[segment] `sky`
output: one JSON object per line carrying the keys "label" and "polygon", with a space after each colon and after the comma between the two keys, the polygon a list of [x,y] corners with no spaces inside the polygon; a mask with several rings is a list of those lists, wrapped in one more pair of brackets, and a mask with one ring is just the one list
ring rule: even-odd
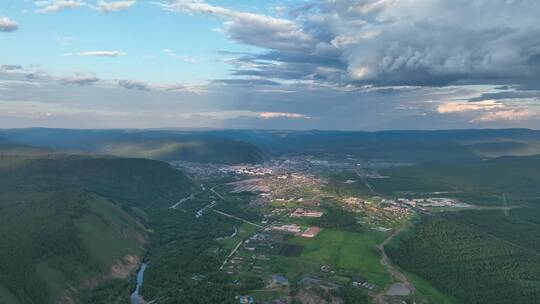
{"label": "sky", "polygon": [[540,1],[533,0],[150,0],[4,0],[0,2],[0,128],[40,127],[71,128],[209,128],[370,130],[403,129],[506,128],[513,127],[540,128]]}

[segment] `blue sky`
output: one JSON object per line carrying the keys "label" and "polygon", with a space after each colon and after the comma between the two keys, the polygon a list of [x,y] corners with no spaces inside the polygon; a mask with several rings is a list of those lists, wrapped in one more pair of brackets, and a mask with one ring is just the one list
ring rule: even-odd
{"label": "blue sky", "polygon": [[[128,10],[112,13],[97,13],[90,9],[65,9],[57,12],[44,14],[34,12],[35,8],[32,2],[12,1],[16,4],[6,6],[5,15],[11,16],[22,25],[15,35],[3,35],[2,40],[7,47],[1,49],[0,54],[3,61],[27,65],[39,65],[54,73],[68,73],[72,71],[93,71],[102,77],[113,78],[133,78],[143,81],[181,81],[204,80],[210,77],[226,77],[228,66],[219,60],[215,50],[223,50],[243,52],[254,51],[253,47],[233,43],[225,36],[215,31],[221,24],[220,20],[185,14],[177,14],[164,11],[150,3],[138,3]],[[74,54],[93,50],[117,50],[126,54],[118,58],[80,58]],[[222,1],[224,5],[236,2],[235,6],[246,6],[247,1]],[[164,49],[169,49],[178,55],[177,59],[167,55]]]}
{"label": "blue sky", "polygon": [[0,127],[146,128],[161,127],[330,129],[422,129],[516,127],[540,128],[540,22],[540,2],[533,0],[454,0],[319,0],[229,1],[209,0],[12,0],[0,2]]}

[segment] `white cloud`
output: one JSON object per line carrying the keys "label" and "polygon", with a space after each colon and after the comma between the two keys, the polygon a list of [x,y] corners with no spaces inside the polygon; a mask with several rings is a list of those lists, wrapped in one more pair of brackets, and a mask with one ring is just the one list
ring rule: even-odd
{"label": "white cloud", "polygon": [[87,52],[82,52],[78,53],[78,56],[87,57],[115,57],[124,56],[127,54],[126,53],[118,51],[85,51]]}
{"label": "white cloud", "polygon": [[472,122],[483,122],[504,121],[518,121],[535,119],[539,119],[539,114],[529,110],[523,109],[511,109],[507,110],[503,110],[490,112],[485,113],[474,119]]}
{"label": "white cloud", "polygon": [[64,46],[70,46],[79,39],[73,37],[67,36],[57,36],[55,39],[57,43],[58,43]]}
{"label": "white cloud", "polygon": [[445,102],[437,106],[437,112],[443,114],[456,114],[471,115],[475,115],[470,122],[473,123],[481,123],[503,121],[522,121],[527,120],[536,119],[540,116],[531,109],[524,108],[511,103],[504,103],[503,100],[481,100],[483,101],[471,102]]}
{"label": "white cloud", "polygon": [[0,17],[0,32],[12,32],[16,31],[19,27],[18,23],[17,23],[9,18],[7,17]]}
{"label": "white cloud", "polygon": [[230,110],[226,111],[216,111],[208,112],[188,113],[184,113],[179,116],[187,118],[200,117],[206,117],[216,119],[227,119],[250,118],[257,118],[265,120],[270,119],[282,118],[299,119],[309,119],[310,117],[302,114],[294,113],[272,112],[262,112],[243,110]]}
{"label": "white cloud", "polygon": [[115,12],[127,9],[131,7],[137,3],[137,1],[135,0],[128,0],[110,1],[98,0],[97,3],[97,9],[103,12]]}
{"label": "white cloud", "polygon": [[307,116],[302,114],[294,113],[273,112],[272,112],[262,112],[258,114],[259,117],[264,119],[283,118],[287,118],[298,119],[302,118],[306,119],[310,117]]}
{"label": "white cloud", "polygon": [[263,15],[238,11],[218,6],[211,5],[201,1],[189,0],[173,0],[158,2],[159,6],[168,11],[210,14],[225,19],[224,29],[232,39],[239,42],[270,49],[298,50],[303,49],[305,50],[315,46],[315,41],[311,35],[303,31],[301,27],[291,20],[284,19]]}
{"label": "white cloud", "polygon": [[37,12],[42,13],[47,13],[56,12],[60,11],[64,9],[69,9],[78,8],[87,5],[86,1],[80,0],[40,0],[33,3],[38,7]]}
{"label": "white cloud", "polygon": [[455,113],[462,113],[474,111],[487,110],[491,110],[505,107],[503,103],[498,102],[494,100],[484,100],[486,101],[472,102],[466,102],[468,101],[460,102],[445,102],[437,106],[437,112],[442,114]]}
{"label": "white cloud", "polygon": [[[162,0],[157,3],[165,10],[195,14],[206,14],[224,19],[222,31],[236,42],[267,49],[267,54],[259,54],[242,58],[247,66],[241,66],[235,70],[235,75],[255,75],[263,77],[289,79],[312,79],[342,85],[353,83],[380,85],[406,85],[439,86],[455,83],[476,84],[535,82],[540,76],[540,24],[538,20],[540,7],[535,0],[417,0],[413,1],[397,0],[327,0],[313,1],[280,17],[275,17],[240,11],[195,0]],[[321,67],[340,69],[339,73],[323,74],[317,72]],[[265,63],[251,68],[246,64]]]}
{"label": "white cloud", "polygon": [[163,52],[163,53],[172,58],[183,61],[187,63],[195,64],[196,63],[200,60],[199,59],[191,56],[182,55],[178,55],[177,53],[170,49],[167,48],[162,50]]}

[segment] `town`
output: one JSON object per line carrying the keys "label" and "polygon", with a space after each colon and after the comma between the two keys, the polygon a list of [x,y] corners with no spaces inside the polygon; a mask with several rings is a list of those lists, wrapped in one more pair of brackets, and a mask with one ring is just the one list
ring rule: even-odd
{"label": "town", "polygon": [[[329,226],[324,221],[326,216],[330,217],[332,212],[345,212],[363,229],[373,232],[363,232],[381,241],[393,230],[407,222],[416,213],[429,213],[441,208],[465,208],[471,206],[452,198],[440,197],[444,192],[418,196],[392,197],[379,194],[368,181],[375,179],[385,179],[378,169],[401,164],[358,160],[351,157],[344,160],[320,159],[310,156],[298,156],[270,160],[258,165],[218,165],[175,161],[173,165],[187,172],[197,180],[210,182],[216,179],[216,171],[220,181],[226,181],[213,187],[212,191],[226,200],[232,197],[247,197],[246,208],[256,211],[260,216],[259,221],[246,220],[220,210],[220,205],[213,201],[198,211],[196,216],[201,217],[210,209],[219,214],[241,220],[231,233],[218,239],[230,251],[220,268],[223,273],[239,278],[255,274],[266,281],[266,288],[258,293],[238,296],[240,303],[251,303],[255,299],[265,299],[261,294],[270,293],[283,299],[282,303],[286,303],[292,288],[300,288],[306,298],[317,299],[321,293],[329,295],[344,283],[353,288],[363,289],[373,297],[379,295],[390,298],[390,303],[403,303],[411,291],[398,282],[389,289],[384,288],[390,281],[380,278],[388,274],[370,273],[353,263],[340,265],[327,256],[312,258],[307,252],[312,249],[318,252],[330,244],[321,245],[321,239],[349,233],[343,228]],[[359,186],[368,190],[361,194],[341,193],[338,189]],[[380,259],[377,255],[370,253],[372,259]],[[372,248],[365,248],[371,252],[375,248],[375,243]]]}

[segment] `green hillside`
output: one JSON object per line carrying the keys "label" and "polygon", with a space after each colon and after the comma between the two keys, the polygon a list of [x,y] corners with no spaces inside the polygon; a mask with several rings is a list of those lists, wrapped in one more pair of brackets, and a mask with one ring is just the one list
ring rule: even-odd
{"label": "green hillside", "polygon": [[439,161],[458,161],[473,160],[488,157],[513,156],[523,156],[540,154],[540,132],[536,130],[522,129],[479,129],[477,130],[396,130],[371,132],[353,131],[326,131],[314,130],[308,131],[264,130],[228,130],[208,131],[212,135],[251,143],[270,153],[277,154],[307,154],[325,156],[350,157],[392,160],[412,162]]}
{"label": "green hillside", "polygon": [[[426,216],[411,230],[401,236],[387,247],[387,251],[394,262],[404,269],[426,279],[438,289],[457,298],[459,303],[468,304],[523,304],[536,303],[540,296],[540,258],[539,247],[540,225],[528,220],[523,215],[530,214],[531,209],[518,209],[506,215],[501,211],[478,211],[454,212],[433,216]],[[538,207],[532,214],[538,215]]]}
{"label": "green hillside", "polygon": [[[192,189],[192,183],[184,174],[161,162],[139,159],[127,159],[58,153],[29,147],[0,146],[0,238],[0,303],[55,303],[62,299],[71,299],[83,303],[87,295],[84,291],[97,287],[107,281],[126,277],[136,269],[148,237],[144,221],[139,215],[145,209],[155,206],[166,206]],[[130,289],[124,289],[120,294],[123,303]]]}
{"label": "green hillside", "polygon": [[484,160],[454,163],[426,163],[414,166],[396,167],[385,170],[381,173],[390,177],[383,179],[369,179],[371,183],[377,191],[390,195],[399,196],[414,195],[431,192],[448,192],[452,194],[444,194],[464,199],[472,203],[480,204],[500,205],[504,204],[502,194],[506,195],[509,204],[537,201],[540,196],[540,190],[537,186],[540,182],[540,156],[525,156],[523,157],[506,157]]}
{"label": "green hillside", "polygon": [[260,161],[263,157],[262,153],[252,145],[243,142],[211,139],[163,139],[159,140],[131,141],[121,141],[108,143],[102,146],[98,152],[112,155],[128,157],[136,157],[163,160],[180,160],[198,162],[211,162],[228,164],[247,163],[255,163]]}
{"label": "green hillside", "polygon": [[0,141],[57,149],[82,151],[128,157],[139,157],[162,160],[179,160],[233,164],[260,162],[266,155],[305,154],[321,156],[350,157],[403,161],[416,163],[430,161],[464,161],[505,156],[524,156],[540,154],[540,131],[525,129],[446,130],[426,131],[409,130],[369,132],[338,131],[234,130],[190,131],[168,130],[86,130],[31,128],[29,129],[18,129],[0,130]]}

